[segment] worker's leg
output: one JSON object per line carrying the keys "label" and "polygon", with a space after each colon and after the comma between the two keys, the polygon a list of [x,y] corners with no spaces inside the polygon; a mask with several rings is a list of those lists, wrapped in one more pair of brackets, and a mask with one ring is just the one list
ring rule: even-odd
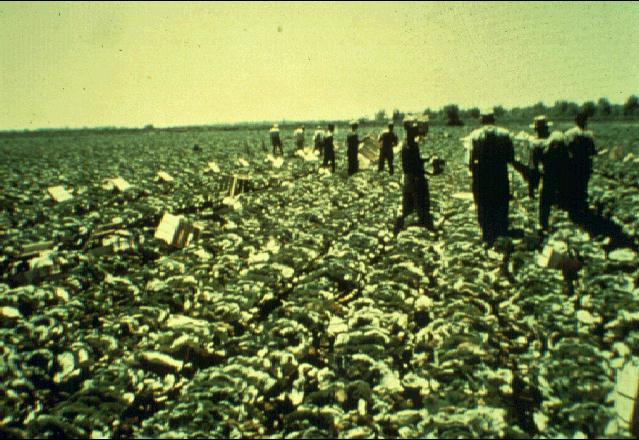
{"label": "worker's leg", "polygon": [[540,196],[539,215],[539,222],[540,226],[543,231],[548,231],[548,224],[550,211],[552,200],[551,191],[546,187],[544,182],[541,192]]}
{"label": "worker's leg", "polygon": [[416,181],[416,189],[414,193],[415,206],[419,219],[421,225],[430,229],[434,229],[432,217],[430,211],[430,199],[428,182],[425,178],[421,178]]}

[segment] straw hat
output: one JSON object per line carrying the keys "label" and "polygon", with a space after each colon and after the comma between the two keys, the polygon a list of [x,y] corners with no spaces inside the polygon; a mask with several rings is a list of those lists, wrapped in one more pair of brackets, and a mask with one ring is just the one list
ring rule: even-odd
{"label": "straw hat", "polygon": [[529,125],[529,127],[534,129],[544,127],[549,127],[553,125],[553,122],[548,120],[547,119],[546,115],[539,115],[534,118],[533,123]]}

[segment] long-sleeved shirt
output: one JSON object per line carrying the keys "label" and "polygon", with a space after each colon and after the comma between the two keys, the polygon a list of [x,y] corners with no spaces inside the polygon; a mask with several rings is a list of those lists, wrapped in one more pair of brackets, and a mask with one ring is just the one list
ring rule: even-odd
{"label": "long-sleeved shirt", "polygon": [[419,147],[417,143],[410,142],[406,141],[401,151],[402,163],[402,168],[405,174],[417,177],[418,176],[424,176],[424,168],[423,161],[420,155]]}
{"label": "long-sleeved shirt", "polygon": [[391,149],[396,145],[398,144],[398,138],[397,136],[394,132],[387,130],[380,134],[379,139],[377,140],[382,142],[382,148],[386,150]]}
{"label": "long-sleeved shirt", "polygon": [[570,158],[570,162],[574,172],[589,176],[592,172],[592,159],[596,152],[593,135],[591,131],[582,129],[579,127],[573,127],[573,128],[565,132],[564,136]]}

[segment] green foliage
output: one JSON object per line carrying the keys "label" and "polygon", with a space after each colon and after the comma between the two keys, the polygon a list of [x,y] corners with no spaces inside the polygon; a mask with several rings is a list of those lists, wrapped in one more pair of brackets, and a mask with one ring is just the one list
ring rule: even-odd
{"label": "green foliage", "polygon": [[623,107],[623,112],[624,116],[630,116],[634,115],[636,111],[639,107],[639,100],[636,95],[631,95],[626,102]]}
{"label": "green foliage", "polygon": [[459,107],[454,104],[449,104],[443,108],[443,112],[446,117],[446,125],[453,126],[459,126],[464,125],[460,118],[460,114]]}
{"label": "green foliage", "polygon": [[404,113],[397,109],[396,108],[393,112],[392,119],[395,124],[399,124],[402,123],[403,120],[405,115]]}
{"label": "green foliage", "polygon": [[472,119],[478,119],[480,115],[480,111],[479,108],[475,107],[474,107],[467,110],[467,116]]}
{"label": "green foliage", "polygon": [[597,111],[599,115],[605,116],[609,116],[612,112],[612,107],[608,99],[604,97],[603,97],[598,100],[597,107]]}
{"label": "green foliage", "polygon": [[592,101],[588,101],[584,103],[583,103],[581,107],[581,112],[585,113],[588,117],[592,117],[595,116],[596,110],[596,106],[594,102]]}
{"label": "green foliage", "polygon": [[503,106],[499,105],[493,108],[494,115],[498,118],[501,117],[506,114],[506,110]]}

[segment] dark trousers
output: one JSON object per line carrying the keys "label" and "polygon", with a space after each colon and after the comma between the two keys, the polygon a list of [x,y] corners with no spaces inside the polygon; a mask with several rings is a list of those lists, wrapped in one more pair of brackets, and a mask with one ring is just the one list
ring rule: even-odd
{"label": "dark trousers", "polygon": [[395,233],[404,228],[404,219],[414,211],[416,212],[419,220],[419,224],[424,227],[433,228],[433,223],[430,211],[430,200],[428,183],[425,176],[416,176],[405,174],[402,199],[402,212],[396,221]]}
{"label": "dark trousers", "polygon": [[576,175],[570,189],[570,193],[572,197],[567,207],[571,220],[579,222],[586,214],[588,210],[588,184],[590,175]]}
{"label": "dark trousers", "polygon": [[348,175],[350,176],[354,174],[359,171],[359,161],[357,155],[357,151],[353,154],[349,152],[348,157]]}
{"label": "dark trousers", "polygon": [[283,147],[280,141],[276,143],[273,143],[273,154],[274,156],[278,154],[277,152],[279,149],[279,154],[283,155]]}
{"label": "dark trousers", "polygon": [[323,142],[316,142],[315,145],[315,151],[316,149],[319,153],[319,155],[323,157]]}
{"label": "dark trousers", "polygon": [[384,171],[384,162],[388,160],[389,171],[392,176],[394,172],[393,162],[394,156],[392,148],[382,148],[380,151],[378,167],[378,171]]}
{"label": "dark trousers", "polygon": [[334,149],[329,147],[325,147],[324,149],[324,153],[323,162],[322,166],[325,167],[329,165],[329,162],[331,165],[331,169],[334,174],[335,170],[335,154]]}
{"label": "dark trousers", "polygon": [[508,233],[508,199],[502,200],[479,200],[476,198],[476,204],[478,220],[482,234],[482,240],[491,246],[497,237],[507,235]]}
{"label": "dark trousers", "polygon": [[540,227],[545,231],[547,231],[549,226],[549,216],[552,205],[560,204],[560,200],[558,190],[555,184],[544,182],[540,193],[539,216]]}

